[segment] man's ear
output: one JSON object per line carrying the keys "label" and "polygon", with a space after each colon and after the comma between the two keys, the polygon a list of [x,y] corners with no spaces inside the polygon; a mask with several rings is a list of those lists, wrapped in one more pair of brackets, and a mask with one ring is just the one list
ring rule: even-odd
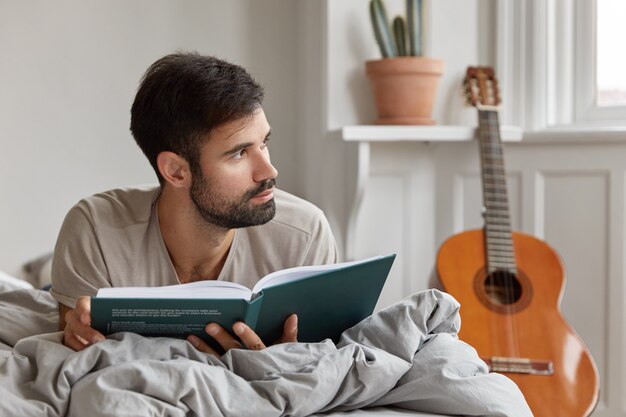
{"label": "man's ear", "polygon": [[185,187],[191,185],[191,174],[188,162],[183,157],[173,152],[165,151],[158,154],[157,159],[157,166],[161,174],[165,181],[175,187]]}

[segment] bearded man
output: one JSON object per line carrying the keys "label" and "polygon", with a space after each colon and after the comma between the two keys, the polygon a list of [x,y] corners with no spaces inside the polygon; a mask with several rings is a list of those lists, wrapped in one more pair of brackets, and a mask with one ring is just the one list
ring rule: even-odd
{"label": "bearded man", "polygon": [[[271,129],[262,107],[263,89],[244,68],[216,58],[195,53],[175,53],[161,58],[148,69],[141,82],[131,110],[131,133],[156,173],[160,185],[111,190],[81,200],[67,213],[55,247],[52,269],[52,294],[59,303],[60,326],[64,333],[64,344],[78,351],[105,338],[102,334],[90,327],[90,299],[101,287],[122,286],[153,286],[172,285],[201,280],[227,280],[252,288],[257,280],[270,272],[296,266],[332,263],[337,261],[337,249],[329,224],[321,210],[297,197],[275,188],[276,170],[270,161],[268,145]],[[224,329],[211,322],[205,329],[225,350],[241,347],[240,341],[249,348],[260,349],[269,341],[263,341],[242,322],[236,322],[232,329],[239,339],[235,339]],[[297,341],[297,317],[293,315],[286,320],[281,341]],[[218,353],[198,337],[189,336],[188,341],[201,351]]]}

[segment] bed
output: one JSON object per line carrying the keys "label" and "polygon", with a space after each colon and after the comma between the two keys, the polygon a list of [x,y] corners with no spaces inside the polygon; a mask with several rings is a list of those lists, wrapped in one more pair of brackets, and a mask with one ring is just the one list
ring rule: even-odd
{"label": "bed", "polygon": [[380,417],[461,415],[522,417],[531,415],[521,393],[510,380],[499,374],[490,373],[471,347],[458,340],[458,304],[450,297],[436,290],[421,292],[377,313],[345,332],[337,345],[331,342],[282,344],[260,351],[232,350],[220,358],[199,352],[184,340],[144,337],[130,333],[117,333],[79,353],[61,345],[62,333],[57,331],[57,305],[48,292],[36,289],[5,274],[0,274],[0,416],[211,416],[215,415],[252,416],[319,416]]}

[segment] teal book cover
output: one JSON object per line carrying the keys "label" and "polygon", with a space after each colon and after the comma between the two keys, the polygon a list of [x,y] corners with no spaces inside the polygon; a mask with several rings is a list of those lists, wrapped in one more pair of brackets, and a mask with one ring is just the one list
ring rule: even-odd
{"label": "teal book cover", "polygon": [[270,274],[259,281],[252,291],[237,284],[220,281],[201,281],[173,286],[144,288],[132,287],[102,288],[92,300],[91,310],[92,327],[104,334],[127,331],[149,336],[185,338],[192,333],[214,345],[213,340],[203,331],[207,323],[215,322],[230,331],[233,323],[240,320],[249,325],[268,346],[281,337],[284,322],[289,315],[294,313],[298,315],[298,342],[318,342],[328,338],[336,342],[342,332],[367,317],[373,312],[396,255],[389,255],[336,264],[290,268]]}

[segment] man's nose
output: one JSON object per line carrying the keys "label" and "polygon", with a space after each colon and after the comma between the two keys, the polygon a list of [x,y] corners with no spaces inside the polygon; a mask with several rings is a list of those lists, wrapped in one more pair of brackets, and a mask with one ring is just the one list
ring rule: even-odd
{"label": "man's nose", "polygon": [[260,182],[265,181],[276,178],[278,174],[278,172],[271,162],[270,158],[269,153],[260,155],[258,159],[257,164],[255,171],[254,178],[253,178],[255,182]]}

